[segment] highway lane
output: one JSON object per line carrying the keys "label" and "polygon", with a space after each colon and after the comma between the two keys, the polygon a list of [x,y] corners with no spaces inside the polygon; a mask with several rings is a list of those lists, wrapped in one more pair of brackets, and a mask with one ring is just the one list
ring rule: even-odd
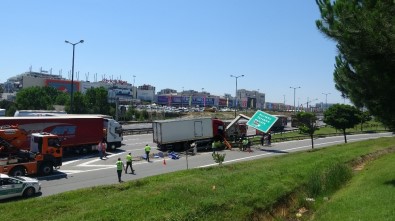
{"label": "highway lane", "polygon": [[[165,158],[166,166],[162,158],[153,158],[151,164],[138,158],[144,154],[144,148],[145,144],[151,145],[154,153],[158,152],[152,142],[152,134],[144,134],[142,135],[133,135],[124,137],[124,146],[120,149],[111,153],[110,152],[107,160],[100,160],[97,153],[85,156],[81,158],[69,159],[54,175],[40,178],[42,185],[42,196],[47,196],[67,191],[84,188],[88,188],[101,185],[118,183],[117,179],[115,162],[119,156],[123,161],[127,153],[131,152],[134,158],[133,166],[137,175],[127,174],[123,173],[122,178],[124,181],[128,181],[150,176],[167,173],[180,170],[213,166],[217,165],[213,160],[211,156],[211,152],[200,152],[194,156],[188,156],[188,161],[186,156],[182,154],[180,159],[176,160]],[[236,150],[223,150],[226,155],[224,164],[232,163],[285,154],[292,152],[308,150],[311,149],[311,142],[308,138],[307,140],[291,141],[280,143],[275,143],[269,147],[253,146],[253,153],[243,152]],[[322,138],[314,140],[315,148],[319,148],[344,143],[344,136],[337,136],[335,137]],[[391,133],[381,133],[379,134],[369,134],[351,135],[347,136],[348,143],[373,138],[395,136]]]}

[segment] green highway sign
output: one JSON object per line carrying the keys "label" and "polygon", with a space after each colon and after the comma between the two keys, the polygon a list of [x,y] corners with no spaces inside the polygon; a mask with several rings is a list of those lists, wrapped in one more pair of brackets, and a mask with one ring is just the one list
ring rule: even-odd
{"label": "green highway sign", "polygon": [[250,119],[247,123],[247,125],[259,130],[265,133],[267,133],[273,125],[277,120],[278,118],[262,111],[258,110]]}

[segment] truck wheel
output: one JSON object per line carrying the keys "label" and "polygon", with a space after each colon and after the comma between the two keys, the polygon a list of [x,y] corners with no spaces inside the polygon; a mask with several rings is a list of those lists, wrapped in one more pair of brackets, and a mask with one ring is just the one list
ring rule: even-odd
{"label": "truck wheel", "polygon": [[23,166],[19,166],[14,168],[9,172],[9,175],[14,176],[24,176],[26,174],[25,169]]}
{"label": "truck wheel", "polygon": [[116,147],[115,143],[109,143],[108,145],[108,149],[112,151],[113,151],[117,148]]}
{"label": "truck wheel", "polygon": [[47,163],[43,163],[40,167],[40,175],[47,176],[53,173],[53,167],[52,163],[48,162]]}
{"label": "truck wheel", "polygon": [[35,189],[33,187],[29,187],[26,189],[25,190],[23,193],[23,196],[26,197],[33,197],[31,196],[35,195]]}
{"label": "truck wheel", "polygon": [[89,152],[87,147],[83,147],[81,152],[84,154],[87,154]]}

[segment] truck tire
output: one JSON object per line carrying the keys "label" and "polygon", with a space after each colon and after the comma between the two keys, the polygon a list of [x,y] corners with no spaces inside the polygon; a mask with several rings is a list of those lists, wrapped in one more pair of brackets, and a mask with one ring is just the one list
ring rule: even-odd
{"label": "truck tire", "polygon": [[34,188],[32,187],[28,187],[28,188],[24,190],[23,195],[23,197],[31,197],[35,195],[35,193],[36,193]]}
{"label": "truck tire", "polygon": [[53,167],[52,163],[48,162],[43,163],[40,167],[39,172],[40,175],[45,176],[51,175],[53,172]]}
{"label": "truck tire", "polygon": [[107,147],[108,146],[107,150],[108,149],[110,150],[113,151],[117,148],[116,147],[115,143],[108,143]]}
{"label": "truck tire", "polygon": [[85,146],[81,148],[83,149],[81,150],[82,154],[86,154],[90,152],[89,151],[88,147]]}
{"label": "truck tire", "polygon": [[10,177],[11,176],[24,176],[26,173],[26,171],[24,167],[22,166],[18,166],[14,168],[9,172]]}

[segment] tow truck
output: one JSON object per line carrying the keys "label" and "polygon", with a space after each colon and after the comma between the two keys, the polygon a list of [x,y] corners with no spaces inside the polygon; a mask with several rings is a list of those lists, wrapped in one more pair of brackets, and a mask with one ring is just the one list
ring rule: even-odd
{"label": "tow truck", "polygon": [[[4,126],[0,128],[0,173],[9,174],[7,175],[14,176],[35,175],[46,176],[52,174],[54,169],[60,167],[62,164],[62,159],[63,153],[60,140],[57,135],[43,132],[39,133],[33,133],[29,136],[16,126]],[[24,150],[17,145],[23,143],[24,139],[30,139],[30,150]]]}

